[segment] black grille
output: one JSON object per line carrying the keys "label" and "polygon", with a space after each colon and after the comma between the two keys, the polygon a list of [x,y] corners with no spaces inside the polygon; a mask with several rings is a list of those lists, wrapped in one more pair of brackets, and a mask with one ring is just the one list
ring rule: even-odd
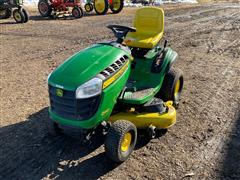
{"label": "black grille", "polygon": [[56,91],[57,87],[49,86],[49,95],[50,99],[51,111],[60,116],[64,118],[66,118],[76,120],[86,120],[92,117],[96,112],[98,108],[100,101],[101,97],[100,95],[93,97],[85,99],[76,99],[75,96],[75,91],[73,91],[63,90],[63,95],[64,96],[60,97],[56,95]]}

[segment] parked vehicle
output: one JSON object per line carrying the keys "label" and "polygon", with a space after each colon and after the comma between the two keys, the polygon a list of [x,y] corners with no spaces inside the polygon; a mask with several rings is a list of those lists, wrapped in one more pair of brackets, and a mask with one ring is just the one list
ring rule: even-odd
{"label": "parked vehicle", "polygon": [[102,15],[106,14],[109,8],[114,14],[118,13],[122,11],[124,5],[124,1],[122,0],[87,0],[87,2],[84,7],[86,12],[90,12],[94,9],[97,14]]}
{"label": "parked vehicle", "polygon": [[161,8],[147,7],[137,10],[134,21],[134,27],[130,27],[118,25],[109,25],[108,28],[112,30],[117,40],[112,42],[97,43],[88,48],[83,50],[72,56],[50,74],[48,79],[50,103],[49,112],[51,120],[48,121],[49,131],[52,135],[59,135],[69,129],[77,129],[81,134],[81,141],[88,141],[93,133],[99,133],[106,134],[105,143],[105,147],[106,155],[115,162],[124,162],[130,155],[134,149],[137,139],[137,131],[141,129],[145,130],[150,138],[154,138],[158,129],[166,129],[172,126],[176,121],[176,108],[178,107],[181,93],[183,88],[183,75],[182,71],[172,67],[178,56],[174,50],[167,46],[167,40],[162,47],[159,44],[164,32],[164,12]]}
{"label": "parked vehicle", "polygon": [[83,11],[81,5],[81,1],[79,0],[40,0],[38,4],[38,9],[40,14],[44,17],[51,17],[49,16],[57,17],[60,15],[67,15],[71,14],[73,17],[77,18],[81,18],[83,15]]}
{"label": "parked vehicle", "polygon": [[7,19],[11,17],[12,14],[13,16],[13,17],[17,23],[24,23],[28,22],[29,18],[28,12],[23,8],[22,7],[23,2],[20,0],[0,0],[0,19]]}

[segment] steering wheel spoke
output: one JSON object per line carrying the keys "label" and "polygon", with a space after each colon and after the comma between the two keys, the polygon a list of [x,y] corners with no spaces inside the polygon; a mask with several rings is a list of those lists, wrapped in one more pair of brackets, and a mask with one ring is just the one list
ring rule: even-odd
{"label": "steering wheel spoke", "polygon": [[123,41],[123,40],[129,31],[130,32],[136,32],[136,28],[132,27],[125,26],[119,25],[108,25],[107,27],[112,30],[114,34],[117,39],[117,42],[122,43]]}

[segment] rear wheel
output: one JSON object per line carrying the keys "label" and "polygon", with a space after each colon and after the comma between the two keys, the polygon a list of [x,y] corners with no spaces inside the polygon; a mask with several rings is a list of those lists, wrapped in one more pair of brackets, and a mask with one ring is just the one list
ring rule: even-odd
{"label": "rear wheel", "polygon": [[128,121],[124,120],[119,120],[115,122],[114,122],[112,126],[110,128],[105,141],[105,147],[106,155],[111,159],[116,162],[120,163],[125,161],[130,155],[134,149],[137,139],[137,130],[135,125]]}
{"label": "rear wheel", "polygon": [[179,69],[175,69],[171,68],[167,74],[166,74],[163,82],[162,87],[158,95],[163,101],[173,101],[173,105],[177,108],[179,104],[180,97],[183,87],[183,74],[181,70]]}
{"label": "rear wheel", "polygon": [[46,17],[50,16],[52,12],[52,8],[48,2],[47,0],[40,0],[38,4],[38,8],[39,12],[41,15],[41,16]]}
{"label": "rear wheel", "polygon": [[78,7],[74,7],[72,10],[72,16],[75,18],[81,18],[83,16],[83,12],[82,8]]}
{"label": "rear wheel", "polygon": [[84,7],[86,12],[88,12],[88,13],[92,11],[93,9],[93,5],[90,3],[86,3]]}
{"label": "rear wheel", "polygon": [[110,8],[113,14],[114,13],[115,14],[121,12],[121,10],[122,10],[124,5],[124,1],[122,0],[111,0],[110,7]]}
{"label": "rear wheel", "polygon": [[28,12],[24,9],[22,9],[23,15],[24,13],[24,19],[25,17],[24,23],[28,22],[29,18]]}
{"label": "rear wheel", "polygon": [[108,0],[94,0],[94,8],[97,14],[99,15],[103,15],[107,13],[109,5],[108,2]]}
{"label": "rear wheel", "polygon": [[19,9],[15,9],[13,12],[13,16],[16,22],[19,23],[24,23],[25,21],[25,16],[23,12],[24,11],[22,11]]}

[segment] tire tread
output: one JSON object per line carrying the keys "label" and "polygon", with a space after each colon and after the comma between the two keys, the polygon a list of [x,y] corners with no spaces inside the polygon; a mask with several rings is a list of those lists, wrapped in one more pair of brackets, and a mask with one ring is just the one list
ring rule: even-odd
{"label": "tire tread", "polygon": [[[121,140],[125,134],[129,129],[133,129],[135,138],[133,143],[133,147],[132,147],[133,149],[136,143],[137,131],[135,125],[128,121],[124,120],[119,120],[115,122],[114,122],[107,135],[105,142],[105,148],[106,154],[108,157],[116,162],[122,162],[126,160],[127,158],[131,153],[130,151],[129,155],[126,157],[121,157],[121,154],[118,153],[120,153],[119,148],[121,145]],[[130,150],[132,151],[134,149]]]}

